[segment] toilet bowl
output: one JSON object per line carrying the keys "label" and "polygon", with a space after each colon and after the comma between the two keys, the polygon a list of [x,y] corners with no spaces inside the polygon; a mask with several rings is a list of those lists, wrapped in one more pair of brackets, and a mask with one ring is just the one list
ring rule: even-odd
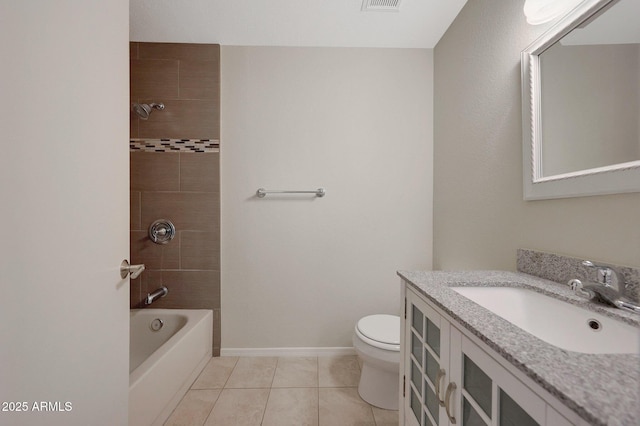
{"label": "toilet bowl", "polygon": [[361,398],[370,404],[380,408],[391,410],[398,410],[399,398],[399,372],[400,350],[400,317],[393,315],[380,314],[363,317],[355,326],[355,332],[353,336],[353,343],[356,353],[362,358],[363,364],[358,390]]}

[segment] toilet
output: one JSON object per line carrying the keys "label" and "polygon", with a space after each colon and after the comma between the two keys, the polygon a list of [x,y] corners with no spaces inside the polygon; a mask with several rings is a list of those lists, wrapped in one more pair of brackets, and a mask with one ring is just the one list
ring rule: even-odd
{"label": "toilet", "polygon": [[363,363],[358,390],[360,397],[370,404],[377,407],[390,410],[398,410],[399,398],[399,372],[400,350],[400,317],[393,315],[377,314],[361,318],[356,324],[353,339],[354,350],[362,358]]}

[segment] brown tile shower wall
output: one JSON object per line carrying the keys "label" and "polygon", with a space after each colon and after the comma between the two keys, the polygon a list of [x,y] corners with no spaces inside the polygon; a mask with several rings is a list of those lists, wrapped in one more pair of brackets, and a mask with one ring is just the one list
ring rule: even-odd
{"label": "brown tile shower wall", "polygon": [[[146,270],[139,278],[131,281],[131,308],[143,307],[143,301],[147,294],[164,285],[169,289],[169,294],[153,303],[152,308],[210,309],[214,311],[214,353],[219,356],[220,344],[220,258],[219,153],[209,152],[202,153],[180,152],[130,152],[131,183],[131,222],[130,240],[131,260],[133,264],[145,264]],[[176,226],[176,237],[164,245],[153,243],[148,234],[148,228],[156,219],[168,219]]]}
{"label": "brown tile shower wall", "polygon": [[132,103],[164,103],[165,107],[164,111],[154,111],[148,120],[142,120],[132,113],[130,123],[130,138],[219,139],[220,131],[220,46],[215,44],[142,43],[135,42],[130,44],[130,98]]}
{"label": "brown tile shower wall", "polygon": [[[213,352],[216,357],[220,352],[220,205],[219,153],[209,148],[202,152],[192,152],[187,148],[176,151],[176,142],[162,152],[152,152],[153,148],[141,150],[132,149],[130,156],[130,195],[131,199],[130,240],[131,263],[145,263],[146,269],[139,279],[131,280],[131,308],[143,307],[142,303],[147,294],[164,285],[169,289],[169,294],[153,303],[152,308],[209,309],[214,311]],[[162,43],[131,43],[131,102],[164,102],[165,111],[154,111],[146,122],[131,115],[131,139],[156,140],[154,145],[161,145],[157,139],[205,139],[218,142],[219,138],[219,45],[174,44]],[[176,226],[176,237],[166,245],[152,243],[148,235],[148,228],[156,219],[168,219]],[[192,141],[185,144],[200,146]]]}

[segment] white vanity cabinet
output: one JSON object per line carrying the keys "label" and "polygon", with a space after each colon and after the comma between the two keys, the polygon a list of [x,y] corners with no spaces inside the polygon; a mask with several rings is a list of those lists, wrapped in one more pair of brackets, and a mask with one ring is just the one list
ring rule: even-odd
{"label": "white vanity cabinet", "polygon": [[463,332],[463,328],[423,297],[404,284],[403,289],[406,305],[402,331],[401,380],[400,423],[410,426],[438,426],[451,425],[474,426],[522,426],[537,425],[566,426],[571,424],[542,398],[531,384],[526,385],[494,358],[499,356],[480,342],[475,342]]}

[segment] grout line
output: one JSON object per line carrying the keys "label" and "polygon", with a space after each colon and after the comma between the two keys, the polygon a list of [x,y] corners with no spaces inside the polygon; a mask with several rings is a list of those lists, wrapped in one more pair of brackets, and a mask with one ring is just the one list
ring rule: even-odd
{"label": "grout line", "polygon": [[137,220],[139,224],[138,228],[142,228],[142,191],[135,191],[139,194],[137,194],[138,202],[138,211],[136,212],[137,214]]}
{"label": "grout line", "polygon": [[372,419],[373,417],[374,425],[378,426],[377,425],[377,422],[373,411],[373,407],[372,405],[367,403],[367,406],[368,404],[371,412]]}
{"label": "grout line", "polygon": [[264,407],[260,424],[261,425],[263,424],[265,415],[266,413],[267,406],[268,406],[271,395],[271,388],[269,388],[269,392],[267,398],[267,400]]}
{"label": "grout line", "polygon": [[181,177],[182,171],[182,157],[183,153],[182,152],[178,152],[178,184],[179,192],[182,192],[182,181]]}
{"label": "grout line", "polygon": [[234,371],[236,366],[239,359],[239,356],[238,358],[234,364],[233,367],[221,389],[219,389],[220,392],[211,410],[207,416],[203,424],[203,426],[206,424],[209,418],[212,414],[217,404],[217,403],[222,395],[223,391],[226,389],[226,385],[233,372]]}
{"label": "grout line", "polygon": [[[217,403],[219,399],[222,392],[222,390],[220,389],[201,389],[201,391],[205,391],[218,390],[219,392],[209,412],[200,426],[204,426],[206,423]],[[192,390],[195,391],[200,391],[198,390]]]}
{"label": "grout line", "polygon": [[163,423],[163,425],[165,425],[173,415],[180,406],[184,400],[191,389],[189,389],[185,394],[180,401],[172,411]]}
{"label": "grout line", "polygon": [[207,422],[209,418],[213,412],[222,394],[222,389],[218,390],[220,391],[210,411],[207,416],[206,416],[204,421],[202,424],[202,426],[204,426]]}
{"label": "grout line", "polygon": [[263,410],[262,417],[260,423],[260,425],[262,425],[264,421],[264,419],[271,395],[271,391],[273,388],[273,382],[274,382],[277,369],[279,362],[279,357],[276,358],[276,363],[270,385],[268,389],[268,394],[266,402]]}
{"label": "grout line", "polygon": [[178,64],[177,81],[177,91],[178,89],[177,98],[179,100],[181,100],[180,94],[181,96],[180,89],[180,75],[181,65],[182,60],[180,59],[177,60]]}
{"label": "grout line", "polygon": [[274,371],[269,388],[271,389],[273,386],[274,381],[280,359],[280,357],[276,357],[276,364],[274,370]]}
{"label": "grout line", "polygon": [[261,424],[261,426],[264,421],[264,419],[271,395],[273,387],[273,384],[275,380],[275,376],[277,371],[280,360],[280,357],[276,357],[276,364],[274,370],[273,376],[270,383],[269,392],[263,413]]}
{"label": "grout line", "polygon": [[223,385],[222,389],[226,389],[228,387],[226,387],[229,380],[235,369],[240,358],[241,357],[237,357],[236,361],[233,366],[229,375],[225,381],[225,382]]}

